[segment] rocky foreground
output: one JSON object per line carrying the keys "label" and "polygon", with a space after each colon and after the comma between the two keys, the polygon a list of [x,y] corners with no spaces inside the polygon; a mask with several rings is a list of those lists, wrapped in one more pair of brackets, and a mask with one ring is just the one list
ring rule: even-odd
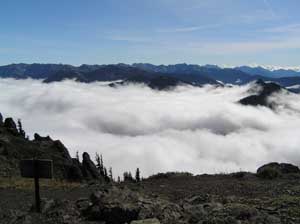
{"label": "rocky foreground", "polygon": [[[36,134],[33,140],[29,140],[20,126],[10,118],[3,120],[0,115],[0,223],[7,224],[35,223],[44,224],[94,224],[98,223],[107,224],[159,224],[174,224],[178,223],[205,224],[258,224],[300,223],[300,171],[298,167],[290,164],[271,163],[259,168],[255,174],[243,172],[228,174],[194,176],[188,173],[167,173],[155,175],[141,181],[130,180],[123,182],[106,181],[87,153],[83,154],[82,163],[76,158],[71,158],[67,149],[60,141],[53,140],[49,137],[42,137]],[[18,165],[20,160],[35,157],[52,159],[54,163],[54,180],[41,181],[42,213],[34,213],[33,180],[21,178]]]}
{"label": "rocky foreground", "polygon": [[128,223],[137,224],[147,223],[152,224],[189,223],[202,224],[263,223],[267,224],[286,223],[300,223],[300,177],[299,172],[285,173],[280,164],[271,164],[266,170],[258,175],[247,173],[239,173],[223,175],[209,175],[193,176],[177,173],[156,175],[138,183],[125,182],[121,183],[100,184],[96,182],[81,183],[77,185],[53,186],[43,185],[42,190],[42,214],[36,214],[33,209],[33,192],[30,187],[12,186],[0,187],[0,223],[9,223],[13,224],[28,223],[88,224],[97,223],[115,224]]}

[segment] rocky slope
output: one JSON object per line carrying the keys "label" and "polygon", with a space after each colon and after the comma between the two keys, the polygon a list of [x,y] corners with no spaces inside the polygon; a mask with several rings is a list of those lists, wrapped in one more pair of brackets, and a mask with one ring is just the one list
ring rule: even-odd
{"label": "rocky slope", "polygon": [[21,159],[30,159],[34,158],[45,159],[49,159],[53,160],[54,170],[54,178],[81,181],[85,179],[89,179],[100,178],[97,169],[87,153],[83,153],[83,159],[81,164],[77,159],[71,157],[67,148],[58,140],[52,140],[49,136],[45,137],[42,137],[37,134],[34,135],[34,139],[30,140],[20,131],[12,118],[6,118],[4,121],[1,114],[0,119],[0,177],[13,177],[20,176],[19,164]]}
{"label": "rocky slope", "polygon": [[[32,190],[28,189],[4,188],[0,187],[1,200],[0,205],[0,223],[10,223],[17,224],[25,223],[90,224],[103,223],[110,224],[141,223],[164,224],[233,224],[293,224],[300,223],[300,215],[299,211],[300,201],[300,174],[298,168],[290,164],[279,164],[271,163],[260,168],[257,175],[243,172],[231,174],[194,176],[183,173],[173,173],[153,176],[139,183],[125,182],[120,183],[100,184],[96,182],[91,182],[68,188],[57,188],[43,187],[42,192],[42,213],[38,214],[32,211]],[[275,172],[279,175],[269,175]]]}
{"label": "rocky slope", "polygon": [[283,88],[279,85],[275,83],[267,83],[261,80],[257,80],[259,81],[256,81],[253,88],[248,91],[251,93],[255,93],[240,100],[239,103],[243,105],[260,106],[265,106],[270,108],[274,108],[276,106],[276,102],[270,102],[269,97],[276,93],[279,93],[280,91],[284,91],[288,92],[289,91]]}

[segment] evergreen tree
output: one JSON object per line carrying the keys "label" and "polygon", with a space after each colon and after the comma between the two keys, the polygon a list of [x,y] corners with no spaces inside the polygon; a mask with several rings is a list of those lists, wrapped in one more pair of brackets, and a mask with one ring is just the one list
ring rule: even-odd
{"label": "evergreen tree", "polygon": [[18,119],[17,123],[18,125],[18,131],[21,135],[22,136],[25,138],[26,134],[24,130],[23,129],[21,119]]}
{"label": "evergreen tree", "polygon": [[106,167],[103,168],[104,172],[104,178],[106,182],[110,182],[110,176],[109,178],[108,173]]}
{"label": "evergreen tree", "polygon": [[104,166],[104,177],[108,177],[107,170]]}
{"label": "evergreen tree", "polygon": [[140,176],[140,172],[139,168],[137,168],[135,178],[136,182],[140,182],[141,180]]}
{"label": "evergreen tree", "polygon": [[123,175],[123,179],[124,181],[128,181],[128,172],[124,172]]}
{"label": "evergreen tree", "polygon": [[99,158],[100,169],[99,167],[100,171],[100,175],[105,177],[104,167],[105,168],[104,166],[102,153]]}
{"label": "evergreen tree", "polygon": [[100,173],[101,167],[101,162],[100,157],[98,153],[96,153],[95,158],[96,162],[96,166]]}
{"label": "evergreen tree", "polygon": [[123,177],[124,177],[124,181],[133,182],[134,182],[134,180],[132,176],[131,172],[124,172]]}
{"label": "evergreen tree", "polygon": [[76,158],[79,162],[79,151],[76,151]]}
{"label": "evergreen tree", "polygon": [[129,172],[128,175],[128,179],[129,181],[133,181],[133,178],[131,172]]}
{"label": "evergreen tree", "polygon": [[100,156],[100,162],[101,168],[103,171],[104,166],[102,154]]}
{"label": "evergreen tree", "polygon": [[109,177],[111,181],[113,181],[113,177],[112,168],[111,166],[109,169]]}

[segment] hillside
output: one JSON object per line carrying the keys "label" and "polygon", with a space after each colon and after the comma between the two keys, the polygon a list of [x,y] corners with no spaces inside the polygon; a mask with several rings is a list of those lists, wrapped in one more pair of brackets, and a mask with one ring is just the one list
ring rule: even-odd
{"label": "hillside", "polygon": [[20,160],[25,159],[39,158],[40,159],[49,159],[53,160],[54,172],[54,178],[58,179],[74,181],[80,181],[92,179],[102,179],[98,173],[94,164],[87,153],[84,153],[82,163],[76,158],[71,158],[68,150],[60,140],[52,140],[49,136],[45,137],[35,134],[33,140],[29,140],[24,131],[18,127],[12,118],[6,118],[4,121],[0,113],[0,177],[20,177],[20,170],[19,166]]}

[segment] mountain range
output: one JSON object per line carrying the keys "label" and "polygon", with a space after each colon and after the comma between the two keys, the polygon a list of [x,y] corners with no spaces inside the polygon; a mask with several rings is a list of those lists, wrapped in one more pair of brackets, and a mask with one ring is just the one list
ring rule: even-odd
{"label": "mountain range", "polygon": [[118,81],[122,80],[121,84],[128,83],[143,83],[149,85],[149,83],[154,83],[150,88],[164,89],[174,85],[183,84],[198,86],[206,84],[229,84],[242,85],[259,79],[265,81],[271,81],[296,91],[299,89],[300,81],[300,72],[295,70],[287,69],[268,70],[262,67],[257,67],[243,66],[231,68],[222,68],[215,65],[204,65],[204,66],[188,64],[160,65],[156,65],[145,63],[138,63],[130,65],[125,64],[103,65],[88,65],[84,64],[80,66],[76,66],[64,64],[13,64],[0,66],[0,77],[7,78],[26,79],[24,78],[41,79],[46,83],[61,81],[65,79],[72,79],[80,82],[109,81]]}

